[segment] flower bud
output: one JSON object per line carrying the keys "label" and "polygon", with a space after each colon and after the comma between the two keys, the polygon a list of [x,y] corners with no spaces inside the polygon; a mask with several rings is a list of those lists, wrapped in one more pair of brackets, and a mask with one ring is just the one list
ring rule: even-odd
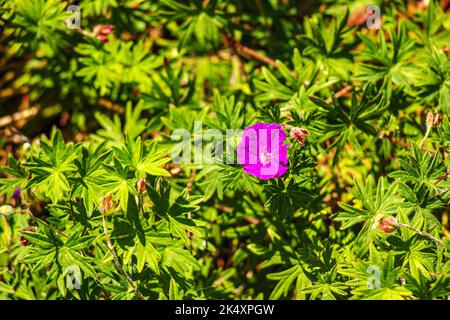
{"label": "flower bud", "polygon": [[29,245],[29,241],[24,237],[21,235],[19,239],[19,242],[21,246],[27,246]]}
{"label": "flower bud", "polygon": [[19,188],[17,188],[13,194],[13,196],[12,197],[17,200],[20,199],[21,193],[21,189]]}
{"label": "flower bud", "polygon": [[[19,240],[20,245],[23,246],[27,246],[31,243],[22,235],[20,235]],[[26,228],[21,230],[21,232],[35,232],[36,230],[36,228],[34,227],[28,227]]]}
{"label": "flower bud", "polygon": [[147,182],[145,178],[140,179],[137,183],[137,190],[139,194],[141,194],[145,192],[146,188],[146,184]]}
{"label": "flower bud", "polygon": [[108,43],[107,35],[108,35],[112,32],[114,27],[111,25],[103,25],[99,24],[101,25],[96,25],[93,30],[93,34],[97,37],[97,39],[104,43]]}
{"label": "flower bud", "polygon": [[389,234],[393,232],[398,225],[397,219],[395,217],[389,216],[390,217],[385,217],[378,220],[377,227],[380,231],[386,234]]}
{"label": "flower bud", "polygon": [[100,202],[100,208],[99,206],[100,211],[103,215],[107,215],[113,210],[114,206],[114,202],[111,194],[107,194],[109,195],[104,195],[102,196]]}
{"label": "flower bud", "polygon": [[309,135],[309,131],[305,129],[297,127],[291,127],[290,132],[290,136],[294,139],[301,145],[303,145],[304,144],[306,140],[306,136]]}
{"label": "flower bud", "polygon": [[441,121],[441,119],[440,114],[434,114],[431,112],[429,112],[426,117],[426,126],[431,128],[437,126]]}

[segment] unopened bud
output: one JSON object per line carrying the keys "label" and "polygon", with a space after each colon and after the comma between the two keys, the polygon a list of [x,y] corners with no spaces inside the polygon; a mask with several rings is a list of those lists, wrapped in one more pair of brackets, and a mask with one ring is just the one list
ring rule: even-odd
{"label": "unopened bud", "polygon": [[429,112],[426,117],[426,123],[427,127],[434,127],[438,125],[441,121],[441,119],[440,114],[434,114],[431,112]]}
{"label": "unopened bud", "polygon": [[290,132],[290,136],[294,139],[301,145],[303,145],[304,144],[306,140],[306,136],[309,135],[309,131],[305,129],[297,127],[291,127]]}
{"label": "unopened bud", "polygon": [[385,217],[378,220],[377,227],[380,231],[386,234],[389,234],[393,232],[398,225],[397,219],[391,216],[387,217]]}
{"label": "unopened bud", "polygon": [[101,25],[96,25],[93,30],[93,34],[97,37],[97,39],[101,41],[101,42],[108,43],[107,35],[108,35],[112,32],[114,27],[111,25],[103,25],[99,24]]}
{"label": "unopened bud", "polygon": [[102,196],[100,202],[100,211],[103,215],[107,215],[112,211],[114,207],[114,204],[111,193],[105,196],[105,195]]}
{"label": "unopened bud", "polygon": [[137,190],[139,194],[141,194],[145,192],[146,188],[146,184],[147,182],[145,178],[140,179],[137,183]]}
{"label": "unopened bud", "polygon": [[[31,243],[22,235],[20,235],[19,240],[20,245],[23,246],[27,246]],[[34,227],[28,227],[20,231],[23,232],[35,232],[36,230],[36,228]]]}

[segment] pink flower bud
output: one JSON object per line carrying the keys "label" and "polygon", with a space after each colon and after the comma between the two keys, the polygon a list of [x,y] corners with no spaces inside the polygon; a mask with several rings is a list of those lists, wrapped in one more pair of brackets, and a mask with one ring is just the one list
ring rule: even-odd
{"label": "pink flower bud", "polygon": [[105,37],[107,36],[102,35],[98,35],[97,38],[98,40],[106,44],[107,43],[109,43],[109,40]]}
{"label": "pink flower bud", "polygon": [[382,218],[378,221],[378,225],[377,226],[379,230],[386,234],[389,234],[393,232],[398,225],[397,219],[391,216],[383,218]]}
{"label": "pink flower bud", "polygon": [[104,27],[103,25],[102,32],[102,33],[106,35],[111,33],[113,30],[113,26],[111,25],[105,25]]}
{"label": "pink flower bud", "polygon": [[140,179],[137,183],[137,190],[139,194],[141,194],[145,192],[146,188],[146,184],[147,182],[145,178]]}
{"label": "pink flower bud", "polygon": [[441,121],[441,119],[440,114],[434,114],[431,112],[429,112],[426,117],[426,123],[427,127],[436,127]]}
{"label": "pink flower bud", "polygon": [[93,30],[93,34],[97,37],[97,39],[105,43],[108,43],[109,41],[106,36],[113,32],[114,27],[111,25],[96,25]]}
{"label": "pink flower bud", "polygon": [[309,131],[305,129],[297,127],[291,127],[290,132],[290,136],[294,139],[301,145],[303,145],[304,144],[306,140],[306,136],[309,135]]}
{"label": "pink flower bud", "polygon": [[[28,246],[30,244],[29,242],[24,236],[20,235],[19,240],[20,245],[23,246]],[[22,232],[36,232],[36,228],[34,227],[28,227],[22,230],[20,231]]]}
{"label": "pink flower bud", "polygon": [[100,206],[99,208],[101,213],[105,215],[109,214],[112,210],[114,208],[114,204],[111,193],[105,196],[105,195],[102,196],[100,202]]}

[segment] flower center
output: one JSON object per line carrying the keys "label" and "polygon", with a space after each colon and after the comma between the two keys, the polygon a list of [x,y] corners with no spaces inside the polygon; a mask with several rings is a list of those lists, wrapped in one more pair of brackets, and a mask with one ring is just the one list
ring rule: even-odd
{"label": "flower center", "polygon": [[261,163],[265,165],[270,163],[272,159],[272,153],[270,153],[266,151],[262,151],[260,154],[260,159]]}

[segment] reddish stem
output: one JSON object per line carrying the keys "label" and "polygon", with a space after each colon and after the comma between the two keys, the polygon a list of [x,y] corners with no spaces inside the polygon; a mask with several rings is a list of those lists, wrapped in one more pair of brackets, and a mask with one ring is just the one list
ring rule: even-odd
{"label": "reddish stem", "polygon": [[253,49],[249,48],[250,47],[245,46],[234,39],[230,37],[226,37],[225,39],[225,43],[226,45],[231,47],[235,50],[240,52],[253,58],[260,61],[272,66],[278,69],[278,65],[275,60],[272,59],[264,55],[259,53]]}

